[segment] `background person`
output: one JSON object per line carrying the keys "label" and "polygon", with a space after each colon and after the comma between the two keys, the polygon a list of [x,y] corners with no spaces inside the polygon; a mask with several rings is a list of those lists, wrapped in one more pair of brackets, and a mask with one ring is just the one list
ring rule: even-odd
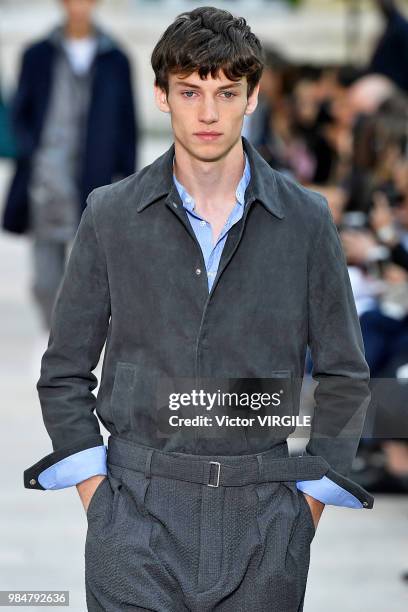
{"label": "background person", "polygon": [[3,228],[14,233],[28,233],[32,239],[33,274],[32,289],[34,298],[40,309],[43,326],[48,330],[57,290],[65,269],[65,263],[89,192],[93,189],[134,172],[136,162],[137,128],[129,60],[116,41],[96,24],[93,18],[97,0],[61,0],[66,15],[63,23],[54,28],[48,36],[28,47],[23,55],[18,87],[13,106],[14,127],[19,150],[16,171],[10,187],[3,216]]}

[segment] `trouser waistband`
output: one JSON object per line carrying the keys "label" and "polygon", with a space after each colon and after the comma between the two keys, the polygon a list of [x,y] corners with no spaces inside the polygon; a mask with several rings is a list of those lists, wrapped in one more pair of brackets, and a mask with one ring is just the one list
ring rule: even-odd
{"label": "trouser waistband", "polygon": [[319,479],[326,474],[330,467],[326,460],[319,456],[289,456],[287,442],[260,453],[241,455],[206,456],[164,451],[141,445],[126,439],[111,435],[108,440],[108,463],[126,468],[144,472],[146,477],[154,475],[216,487],[221,486],[241,486],[254,483],[273,481],[310,480]]}

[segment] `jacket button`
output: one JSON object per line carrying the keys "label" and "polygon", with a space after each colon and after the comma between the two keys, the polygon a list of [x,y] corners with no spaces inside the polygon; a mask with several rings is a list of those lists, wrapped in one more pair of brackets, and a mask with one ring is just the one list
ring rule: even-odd
{"label": "jacket button", "polygon": [[368,502],[366,501],[364,501],[363,504],[364,507],[367,507],[368,506]]}
{"label": "jacket button", "polygon": [[201,269],[199,268],[198,267],[195,271],[197,275],[200,275],[201,273]]}
{"label": "jacket button", "polygon": [[29,483],[31,484],[29,485],[35,485],[36,483],[36,479],[30,479]]}
{"label": "jacket button", "polygon": [[174,202],[172,203],[175,208],[177,208],[177,206],[178,206],[176,202]]}

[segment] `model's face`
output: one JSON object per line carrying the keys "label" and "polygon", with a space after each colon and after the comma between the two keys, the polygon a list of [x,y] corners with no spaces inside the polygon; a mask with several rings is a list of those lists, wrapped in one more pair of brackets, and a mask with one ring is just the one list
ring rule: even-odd
{"label": "model's face", "polygon": [[230,81],[221,70],[217,78],[213,78],[209,74],[205,80],[201,80],[197,72],[185,77],[175,74],[169,75],[169,94],[155,86],[155,93],[156,103],[159,109],[170,114],[175,141],[179,143],[191,156],[202,161],[215,161],[225,156],[240,139],[244,115],[249,115],[255,110],[257,103],[259,86],[257,86],[251,96],[247,98],[247,80],[245,76],[238,82]]}
{"label": "model's face", "polygon": [[67,17],[68,21],[73,24],[81,26],[86,25],[90,22],[97,0],[63,0],[63,4]]}

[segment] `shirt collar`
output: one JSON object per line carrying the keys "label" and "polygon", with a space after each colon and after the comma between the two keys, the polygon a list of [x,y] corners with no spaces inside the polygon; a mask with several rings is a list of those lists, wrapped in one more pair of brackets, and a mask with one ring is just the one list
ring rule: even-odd
{"label": "shirt collar", "polygon": [[[244,150],[248,157],[251,175],[246,194],[248,203],[256,201],[263,205],[267,210],[277,218],[281,220],[285,218],[286,184],[281,182],[280,173],[272,168],[269,164],[246,138],[242,136]],[[134,175],[133,182],[137,192],[137,198],[135,204],[137,213],[141,213],[153,204],[161,201],[168,206],[171,198],[177,198],[181,200],[173,178],[173,160],[175,153],[175,144],[173,144],[157,159]]]}
{"label": "shirt collar", "polygon": [[[245,192],[251,178],[251,172],[248,157],[244,150],[245,162],[245,167],[243,173],[236,190],[236,199],[238,203],[243,207],[245,203]],[[173,157],[173,180],[176,186],[178,191],[184,207],[191,211],[193,211],[195,207],[195,204],[194,200],[181,183],[177,179],[174,173],[174,155]]]}

